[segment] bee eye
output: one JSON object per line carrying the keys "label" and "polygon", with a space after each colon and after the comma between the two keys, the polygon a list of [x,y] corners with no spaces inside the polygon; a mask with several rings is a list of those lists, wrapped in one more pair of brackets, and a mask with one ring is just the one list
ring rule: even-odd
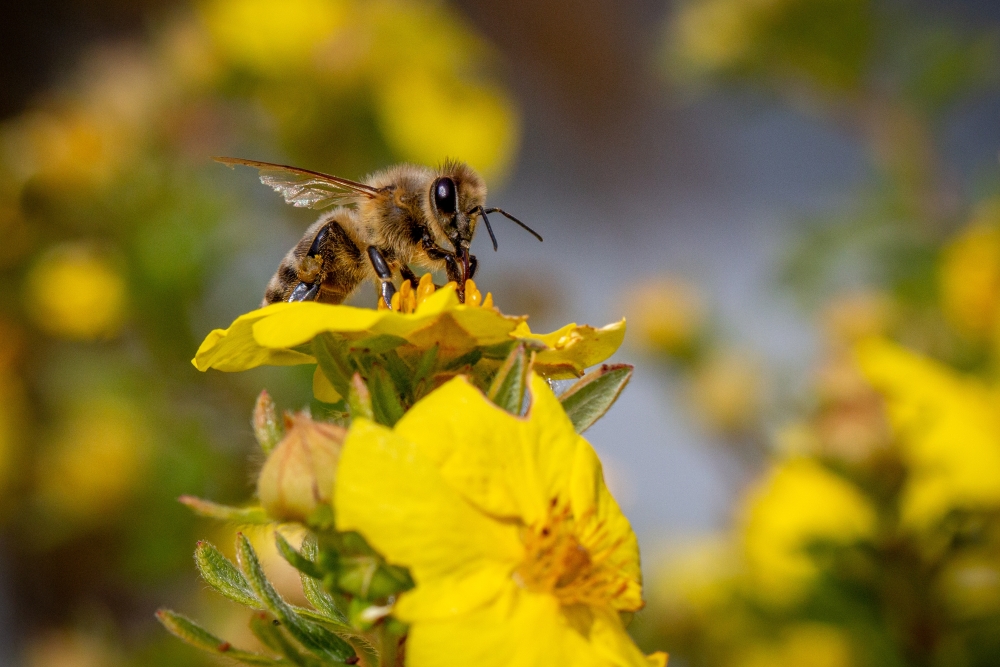
{"label": "bee eye", "polygon": [[436,207],[442,214],[449,215],[453,214],[457,211],[456,189],[454,181],[448,177],[443,177],[434,182],[432,192]]}

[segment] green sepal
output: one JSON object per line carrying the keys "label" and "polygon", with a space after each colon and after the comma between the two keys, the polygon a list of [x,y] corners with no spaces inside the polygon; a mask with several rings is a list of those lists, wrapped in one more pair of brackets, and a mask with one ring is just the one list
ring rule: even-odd
{"label": "green sepal", "polygon": [[517,345],[511,352],[496,374],[487,392],[487,398],[506,411],[515,415],[520,415],[523,402],[530,364],[525,349],[523,345]]}
{"label": "green sepal", "polygon": [[432,373],[436,365],[439,349],[439,344],[436,344],[425,351],[420,357],[416,364],[412,378],[412,382],[415,388],[426,380]]}
{"label": "green sepal", "polygon": [[354,371],[348,355],[346,345],[343,340],[336,337],[329,333],[323,333],[314,338],[312,344],[312,352],[321,370],[335,390],[342,396],[348,395],[349,383]]}
{"label": "green sepal", "polygon": [[203,579],[218,592],[231,600],[253,609],[264,609],[264,605],[243,573],[216,548],[210,543],[203,541],[198,541],[195,553],[195,559],[196,565]]}
{"label": "green sepal", "polygon": [[373,364],[368,380],[368,387],[371,394],[371,400],[375,421],[391,428],[403,416],[405,409],[401,401],[398,389],[387,371],[379,364]]}
{"label": "green sepal", "polygon": [[275,405],[268,392],[264,389],[259,395],[255,404],[252,419],[252,425],[255,437],[259,445],[265,454],[269,454],[282,439],[282,425],[277,416]]}
{"label": "green sepal", "polygon": [[475,366],[483,356],[483,352],[481,348],[474,348],[474,349],[450,361],[444,366],[444,370],[453,370],[461,368],[466,365],[470,367]]}
{"label": "green sepal", "polygon": [[250,665],[278,665],[287,664],[285,661],[254,653],[233,648],[229,643],[212,634],[190,619],[167,609],[161,609],[156,612],[156,617],[165,628],[173,635],[191,646]]}
{"label": "green sepal", "polygon": [[220,520],[242,525],[263,525],[273,522],[260,506],[240,507],[227,506],[184,494],[178,498],[178,502],[186,506],[199,516]]}
{"label": "green sepal", "polygon": [[413,387],[413,372],[398,354],[394,350],[381,355],[381,357],[384,367],[392,379],[401,397],[406,401],[412,397]]}
{"label": "green sepal", "polygon": [[316,579],[322,579],[324,575],[313,561],[306,558],[293,547],[280,532],[275,531],[275,535],[276,545],[279,552],[284,559],[303,574]]}
{"label": "green sepal", "polygon": [[306,649],[323,659],[342,662],[355,656],[354,649],[346,642],[331,631],[319,624],[305,619],[298,614],[284,601],[266,578],[255,551],[245,535],[237,534],[237,554],[240,564],[256,594],[283,625],[290,635],[298,641]]}
{"label": "green sepal", "polygon": [[[324,589],[322,581],[324,577],[315,577],[307,575],[304,570],[300,570],[300,576],[304,594],[306,598],[315,609],[321,613],[338,622],[346,624],[347,618],[337,604],[333,596]],[[303,541],[302,546],[301,557],[310,562],[317,572],[323,572],[319,563],[319,549],[315,537],[310,533]]]}
{"label": "green sepal", "polygon": [[405,338],[400,337],[389,334],[378,334],[355,341],[350,342],[348,345],[349,349],[352,354],[369,354],[378,355],[395,349],[408,342]]}
{"label": "green sepal", "polygon": [[366,384],[359,373],[355,373],[352,377],[347,395],[347,399],[349,408],[352,418],[359,417],[374,421],[375,417],[373,412],[371,395]]}
{"label": "green sepal", "polygon": [[575,383],[565,392],[558,397],[578,433],[582,433],[607,412],[617,399],[632,376],[633,366],[626,364],[615,364],[611,365],[603,365],[587,374]]}

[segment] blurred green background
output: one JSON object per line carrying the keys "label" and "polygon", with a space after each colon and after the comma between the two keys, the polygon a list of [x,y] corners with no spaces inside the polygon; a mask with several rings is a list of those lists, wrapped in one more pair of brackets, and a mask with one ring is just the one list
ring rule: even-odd
{"label": "blurred green background", "polygon": [[[353,178],[400,160],[428,164],[458,156],[482,171],[491,187],[490,201],[515,213],[547,237],[541,246],[512,226],[499,228],[500,254],[477,238],[482,283],[505,312],[529,314],[539,331],[573,321],[601,324],[628,315],[630,333],[619,359],[639,364],[634,382],[615,409],[588,434],[604,459],[608,481],[641,536],[649,604],[631,626],[645,648],[671,651],[671,665],[848,667],[854,665],[1000,665],[1000,432],[996,385],[1000,344],[1000,9],[986,1],[744,0],[527,2],[380,0],[207,0],[201,1],[41,0],[5,6],[0,35],[0,617],[0,663],[31,666],[198,665],[209,659],[169,638],[152,617],[161,604],[201,617],[217,633],[242,638],[243,612],[199,587],[189,555],[197,538],[231,543],[226,529],[197,519],[175,501],[183,493],[236,504],[249,498],[256,466],[248,413],[263,386],[288,410],[310,404],[311,369],[265,369],[234,375],[196,372],[189,361],[206,332],[257,306],[268,278],[315,213],[287,208],[246,170],[232,172],[210,161],[212,154],[280,161]],[[875,366],[905,386],[883,386],[858,369],[853,346],[870,335],[890,337],[934,364],[883,355]],[[930,493],[933,506],[913,519],[913,494]],[[922,418],[902,429],[896,417],[908,410]],[[374,304],[374,291],[361,291],[357,303]]]}

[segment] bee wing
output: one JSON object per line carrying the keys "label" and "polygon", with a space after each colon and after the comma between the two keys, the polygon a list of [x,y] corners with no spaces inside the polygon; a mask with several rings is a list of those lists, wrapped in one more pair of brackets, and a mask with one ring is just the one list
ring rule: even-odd
{"label": "bee wing", "polygon": [[232,168],[239,164],[257,169],[261,182],[278,192],[289,205],[319,209],[341,202],[347,197],[350,191],[374,198],[380,190],[364,184],[310,170],[267,162],[237,158],[215,157],[214,160]]}

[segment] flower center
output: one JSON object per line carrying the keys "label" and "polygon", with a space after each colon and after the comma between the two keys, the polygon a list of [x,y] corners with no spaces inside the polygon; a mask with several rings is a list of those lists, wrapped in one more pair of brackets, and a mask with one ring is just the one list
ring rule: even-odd
{"label": "flower center", "polygon": [[516,582],[526,590],[554,595],[563,606],[579,604],[603,607],[626,590],[627,583],[622,576],[607,566],[607,560],[616,545],[592,553],[581,540],[578,524],[567,505],[560,506],[554,498],[547,517],[536,525],[524,529],[522,537],[525,548],[525,558],[515,570],[513,576]]}
{"label": "flower center", "polygon": [[[400,313],[407,314],[415,312],[418,306],[437,290],[430,273],[425,273],[420,279],[419,284],[415,289],[407,279],[402,282],[400,288],[393,296],[391,300],[392,310]],[[466,296],[465,305],[487,308],[493,308],[492,294],[488,293],[484,298],[472,279],[466,281],[465,290]],[[377,310],[385,310],[388,308],[380,297],[377,301]],[[447,283],[454,286],[455,282]]]}

